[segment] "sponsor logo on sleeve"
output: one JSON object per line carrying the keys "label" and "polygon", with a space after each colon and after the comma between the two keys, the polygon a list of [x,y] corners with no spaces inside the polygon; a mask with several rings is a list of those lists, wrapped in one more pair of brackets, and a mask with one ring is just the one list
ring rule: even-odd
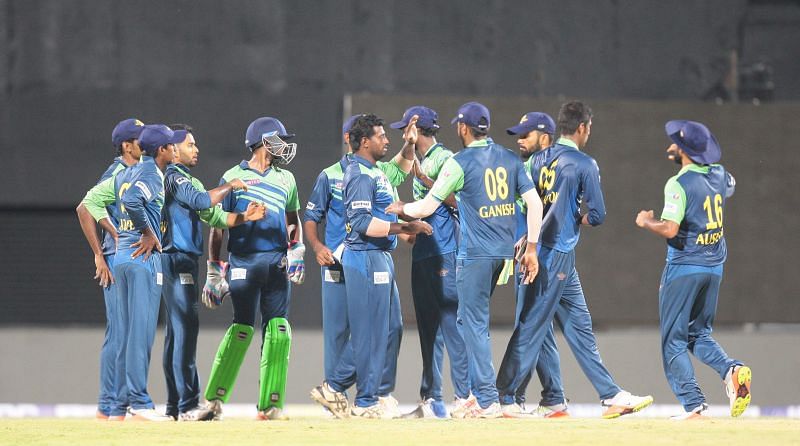
{"label": "sponsor logo on sleeve", "polygon": [[678,206],[674,203],[666,203],[663,209],[662,213],[667,214],[673,214],[678,212]]}
{"label": "sponsor logo on sleeve", "polygon": [[150,200],[152,197],[152,193],[145,183],[141,181],[137,181],[134,185],[141,190],[147,200]]}
{"label": "sponsor logo on sleeve", "polygon": [[316,208],[315,203],[311,202],[308,202],[306,208],[308,210],[312,210]]}
{"label": "sponsor logo on sleeve", "polygon": [[176,184],[180,185],[181,184],[189,182],[189,179],[185,177],[181,176],[180,175],[176,181]]}
{"label": "sponsor logo on sleeve", "polygon": [[351,204],[351,208],[354,209],[371,209],[372,205],[371,201],[353,201]]}

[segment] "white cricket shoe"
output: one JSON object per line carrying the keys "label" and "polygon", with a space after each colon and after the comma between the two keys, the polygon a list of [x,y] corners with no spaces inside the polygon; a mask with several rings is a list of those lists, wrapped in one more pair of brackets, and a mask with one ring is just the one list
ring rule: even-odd
{"label": "white cricket shoe", "polygon": [[542,418],[566,418],[570,416],[568,412],[568,407],[566,403],[562,403],[554,405],[538,405],[533,411],[534,416]]}
{"label": "white cricket shoe", "polygon": [[378,401],[383,409],[384,414],[383,418],[388,419],[399,418],[403,416],[399,408],[399,401],[390,394],[384,397],[378,397]]}
{"label": "white cricket shoe", "polygon": [[727,395],[730,401],[730,412],[732,417],[737,417],[743,414],[748,407],[751,401],[751,395],[750,391],[752,376],[752,370],[747,366],[741,365],[739,366],[733,366],[728,372],[724,381]]}
{"label": "white cricket shoe", "polygon": [[342,419],[350,417],[350,409],[349,402],[344,393],[333,390],[327,382],[323,382],[322,385],[318,386],[311,390],[310,395],[312,399],[320,404],[327,409],[337,418]]}
{"label": "white cricket shoe", "polygon": [[450,413],[452,418],[462,419],[466,417],[466,414],[476,406],[478,405],[476,397],[471,393],[468,398],[455,398],[452,409]]}
{"label": "white cricket shoe", "polygon": [[708,406],[705,402],[700,405],[692,410],[679,415],[671,416],[669,420],[678,421],[699,420],[708,419],[711,417],[708,413]]}
{"label": "white cricket shoe", "polygon": [[131,421],[159,422],[163,422],[174,421],[173,418],[163,414],[158,413],[155,409],[151,408],[141,409],[134,409],[130,407],[128,409],[128,414]]}
{"label": "white cricket shoe", "polygon": [[418,404],[418,406],[413,411],[406,414],[403,414],[401,418],[408,419],[418,419],[422,418],[445,419],[449,418],[446,407],[443,402],[434,400],[432,397]]}
{"label": "white cricket shoe", "polygon": [[482,418],[486,419],[497,418],[502,418],[504,415],[501,408],[500,403],[496,401],[485,408],[481,408],[479,404],[477,404],[470,410],[466,414],[465,418]]}
{"label": "white cricket shoe", "polygon": [[282,421],[289,420],[289,417],[285,414],[283,410],[274,406],[272,406],[264,410],[258,412],[257,417],[258,420],[280,420]]}
{"label": "white cricket shoe", "polygon": [[177,418],[177,421],[183,422],[192,421],[211,421],[215,419],[215,413],[212,407],[207,404],[205,405],[199,405],[196,407],[187,411],[180,413]]}
{"label": "white cricket shoe", "polygon": [[367,407],[353,406],[351,412],[352,416],[357,417],[369,419],[384,419],[388,418],[385,413],[383,407],[380,403],[376,403],[372,405]]}
{"label": "white cricket shoe", "polygon": [[527,411],[523,405],[516,403],[505,405],[501,405],[501,410],[504,418],[531,418],[535,416],[531,412]]}
{"label": "white cricket shoe", "polygon": [[604,409],[602,417],[606,419],[610,419],[637,412],[649,406],[653,403],[653,397],[649,395],[643,397],[634,395],[624,390],[619,392],[612,399],[601,400],[601,405]]}

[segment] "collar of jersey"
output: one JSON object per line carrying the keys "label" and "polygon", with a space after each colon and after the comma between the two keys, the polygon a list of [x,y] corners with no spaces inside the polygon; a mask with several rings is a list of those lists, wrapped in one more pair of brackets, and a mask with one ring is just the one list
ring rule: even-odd
{"label": "collar of jersey", "polygon": [[239,165],[240,169],[244,170],[248,170],[255,173],[256,174],[263,177],[267,176],[273,169],[274,165],[271,165],[267,168],[263,174],[254,169],[250,168],[249,164],[247,160],[243,160]]}
{"label": "collar of jersey", "polygon": [[703,165],[703,166],[693,163],[682,167],[678,173],[680,175],[688,171],[692,171],[705,174],[709,172],[709,165]]}
{"label": "collar of jersey", "polygon": [[572,147],[573,148],[580,151],[580,150],[576,143],[568,138],[561,137],[557,140],[556,144],[564,146]]}
{"label": "collar of jersey", "polygon": [[430,147],[429,148],[423,156],[423,158],[426,158],[430,156],[437,150],[443,146],[442,144],[437,142],[438,143],[435,143]]}
{"label": "collar of jersey", "polygon": [[493,143],[493,140],[489,137],[486,138],[478,140],[476,140],[469,144],[467,147],[485,147]]}
{"label": "collar of jersey", "polygon": [[141,164],[150,163],[154,165],[156,171],[160,177],[163,182],[164,179],[164,174],[158,166],[156,165],[155,160],[152,156],[142,155],[140,162]]}
{"label": "collar of jersey", "polygon": [[352,155],[353,159],[360,163],[361,164],[370,168],[374,167],[376,165],[371,163],[367,160],[361,157],[357,154],[353,153]]}
{"label": "collar of jersey", "polygon": [[180,163],[173,163],[172,166],[182,174],[185,176],[190,177],[190,169],[186,166]]}

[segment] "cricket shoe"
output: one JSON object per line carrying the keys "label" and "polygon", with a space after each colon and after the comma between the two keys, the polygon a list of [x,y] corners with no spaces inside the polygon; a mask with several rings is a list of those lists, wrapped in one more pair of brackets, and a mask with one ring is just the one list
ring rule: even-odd
{"label": "cricket shoe", "polygon": [[468,398],[455,398],[451,412],[451,417],[454,418],[461,419],[465,418],[468,412],[478,405],[476,397],[471,393]]}
{"label": "cricket shoe", "polygon": [[605,409],[601,417],[607,419],[611,419],[637,412],[649,406],[653,403],[653,397],[649,395],[641,397],[633,395],[628,392],[623,390],[616,394],[613,398],[609,399],[601,400],[601,406]]}
{"label": "cricket shoe", "polygon": [[743,414],[748,407],[751,401],[751,395],[750,390],[751,386],[752,372],[748,366],[742,365],[732,366],[726,375],[725,381],[726,392],[730,401],[730,412],[732,417],[737,417]]}
{"label": "cricket shoe", "polygon": [[222,402],[219,400],[212,400],[207,402],[206,400],[205,407],[213,412],[213,416],[212,421],[221,421],[223,418]]}
{"label": "cricket shoe", "polygon": [[263,420],[267,421],[272,420],[278,420],[282,421],[289,420],[289,417],[284,413],[282,409],[274,406],[272,406],[263,411],[258,411],[257,418],[259,420]]}
{"label": "cricket shoe", "polygon": [[177,421],[183,422],[200,421],[213,421],[215,418],[215,412],[212,407],[208,404],[204,405],[199,405],[191,409],[181,413],[177,417]]}
{"label": "cricket shoe", "polygon": [[570,416],[568,412],[568,407],[566,403],[562,403],[554,405],[539,405],[532,411],[533,415],[539,418],[566,418]]}
{"label": "cricket shoe", "polygon": [[449,418],[446,408],[443,402],[429,398],[418,405],[412,412],[402,415],[403,416],[400,418],[409,419],[428,418],[441,419]]}
{"label": "cricket shoe", "polygon": [[158,422],[163,422],[174,421],[172,417],[158,413],[155,409],[151,408],[139,409],[135,409],[128,407],[128,413],[131,421]]}
{"label": "cricket shoe", "polygon": [[110,416],[104,413],[99,410],[97,410],[95,414],[95,420],[98,421],[108,421],[109,417]]}
{"label": "cricket shoe", "polygon": [[378,401],[383,409],[384,414],[384,418],[390,419],[402,417],[402,413],[399,408],[399,401],[390,394],[383,397],[378,397]]}
{"label": "cricket shoe", "polygon": [[536,416],[525,409],[524,404],[514,403],[513,404],[501,405],[501,410],[504,418],[532,418]]}
{"label": "cricket shoe", "polygon": [[327,382],[323,382],[323,384],[311,390],[310,395],[312,399],[330,411],[336,418],[341,419],[348,418],[350,415],[350,409],[349,402],[343,392],[338,392],[332,389]]}
{"label": "cricket shoe", "polygon": [[475,404],[475,406],[467,412],[465,418],[479,418],[486,419],[499,418],[503,418],[504,416],[499,402],[495,401],[486,408],[481,408],[479,404]]}
{"label": "cricket shoe", "polygon": [[351,413],[354,417],[369,419],[385,419],[392,418],[385,414],[383,406],[379,402],[367,407],[353,406]]}
{"label": "cricket shoe", "polygon": [[125,421],[126,417],[126,415],[112,415],[108,417],[108,421],[113,422],[120,422]]}
{"label": "cricket shoe", "polygon": [[708,406],[705,402],[700,405],[692,410],[679,415],[671,416],[669,420],[678,421],[699,420],[708,419],[711,417],[708,413]]}

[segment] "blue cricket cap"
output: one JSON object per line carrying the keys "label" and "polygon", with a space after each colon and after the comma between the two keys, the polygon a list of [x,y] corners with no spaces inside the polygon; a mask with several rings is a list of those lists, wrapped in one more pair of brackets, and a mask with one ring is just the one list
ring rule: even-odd
{"label": "blue cricket cap", "polygon": [[522,116],[522,117],[517,125],[506,129],[506,132],[510,135],[524,135],[535,130],[552,135],[554,135],[556,128],[554,120],[548,114],[541,112],[529,112]]}
{"label": "blue cricket cap", "polygon": [[437,122],[438,120],[438,114],[433,110],[424,106],[412,106],[405,111],[401,120],[390,124],[390,127],[394,129],[404,129],[410,122],[414,115],[418,115],[418,119],[416,125],[418,128],[429,129],[439,129],[440,127]]}
{"label": "blue cricket cap", "polygon": [[343,135],[349,132],[352,128],[354,124],[357,119],[366,115],[362,114],[355,114],[350,117],[346,120],[345,121],[342,128],[342,133]]}
{"label": "blue cricket cap", "polygon": [[114,147],[121,146],[122,142],[134,139],[139,139],[140,135],[145,127],[143,122],[134,118],[130,118],[119,122],[112,131],[112,143]]}
{"label": "blue cricket cap", "polygon": [[721,149],[716,139],[707,127],[701,123],[693,121],[683,120],[673,120],[666,123],[665,128],[666,132],[670,139],[694,161],[701,164],[710,164],[718,162],[721,158]]}
{"label": "blue cricket cap", "polygon": [[281,121],[275,118],[269,117],[260,117],[250,123],[246,131],[245,140],[245,145],[249,148],[261,144],[263,137],[272,134],[277,134],[282,140],[287,140],[296,136],[294,133],[288,133],[285,127]]}
{"label": "blue cricket cap", "polygon": [[484,131],[488,130],[490,123],[490,114],[488,109],[483,105],[477,102],[469,102],[462,105],[459,109],[456,117],[451,120],[451,124],[461,122],[470,127],[473,127]]}
{"label": "blue cricket cap", "polygon": [[160,147],[170,144],[176,144],[184,141],[188,132],[184,130],[173,131],[168,126],[161,124],[153,124],[151,125],[146,125],[139,138],[139,143],[143,151],[152,154]]}

